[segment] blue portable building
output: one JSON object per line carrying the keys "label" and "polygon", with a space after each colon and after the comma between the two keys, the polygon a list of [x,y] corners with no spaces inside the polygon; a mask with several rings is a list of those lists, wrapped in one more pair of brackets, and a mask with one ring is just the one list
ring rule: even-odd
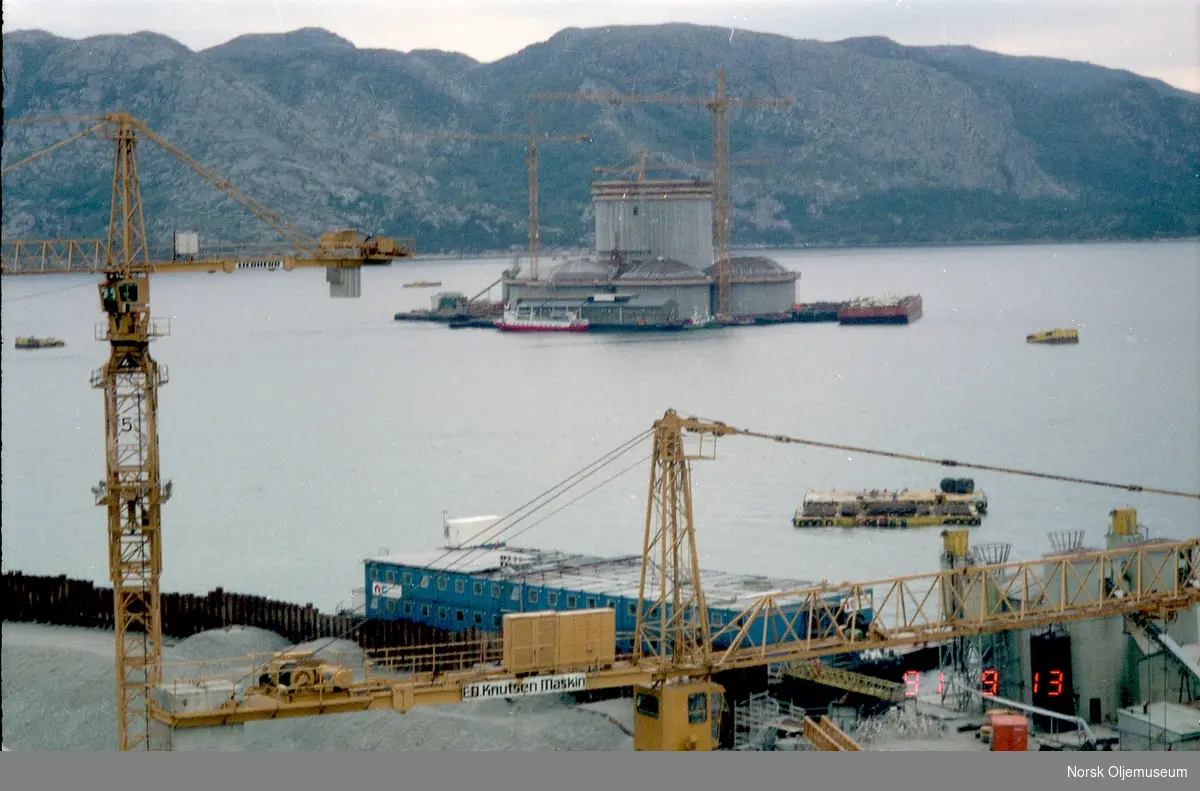
{"label": "blue portable building", "polygon": [[[504,613],[607,608],[615,609],[618,654],[629,653],[636,624],[641,558],[636,555],[608,558],[494,544],[382,555],[365,559],[366,616],[383,620],[410,620],[455,633],[470,630],[499,633]],[[709,571],[700,572],[712,633],[729,624],[764,594],[810,587],[811,582]],[[764,628],[762,615],[750,626],[749,644],[769,643],[792,638],[785,634],[785,617],[808,606],[802,596],[778,601],[781,609]],[[854,601],[859,623],[868,624],[873,614],[869,601]],[[848,612],[841,597],[830,596],[830,613]],[[716,647],[727,647],[729,640],[716,640]],[[803,625],[796,624],[797,637],[803,637]]]}

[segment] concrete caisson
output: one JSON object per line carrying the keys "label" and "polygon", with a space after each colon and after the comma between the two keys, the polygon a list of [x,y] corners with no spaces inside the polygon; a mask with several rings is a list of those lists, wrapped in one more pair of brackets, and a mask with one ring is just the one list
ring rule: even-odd
{"label": "concrete caisson", "polygon": [[[503,280],[503,300],[509,305],[528,300],[587,298],[599,294],[617,294],[677,303],[679,319],[703,318],[715,315],[717,304],[715,263],[712,228],[712,182],[695,180],[596,181],[592,186],[596,234],[595,258],[572,260],[558,265],[546,275],[532,278],[518,271]],[[790,315],[797,300],[798,274],[763,256],[732,257],[731,308],[735,318],[778,317]]]}
{"label": "concrete caisson", "polygon": [[[731,311],[733,316],[757,316],[789,314],[797,301],[797,282],[800,276],[798,272],[788,269],[771,259],[764,256],[731,257],[732,272]],[[705,274],[716,281],[716,264],[705,268]]]}
{"label": "concrete caisson", "polygon": [[713,206],[712,182],[696,180],[643,180],[639,181],[600,181],[592,184],[592,198],[595,215],[596,253],[603,260],[638,260],[663,257],[679,261],[696,270],[701,270],[713,262],[712,222]]}
{"label": "concrete caisson", "polygon": [[707,316],[712,314],[712,281],[698,270],[681,261],[662,257],[657,257],[640,261],[622,272],[616,279],[619,292],[672,300],[678,305],[680,317]]}

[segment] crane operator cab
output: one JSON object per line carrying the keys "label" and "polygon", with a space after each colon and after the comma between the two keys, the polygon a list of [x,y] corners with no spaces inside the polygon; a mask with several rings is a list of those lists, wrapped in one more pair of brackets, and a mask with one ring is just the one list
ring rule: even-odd
{"label": "crane operator cab", "polygon": [[112,316],[137,312],[145,309],[148,304],[148,278],[141,276],[132,276],[124,278],[110,276],[99,288],[102,305],[106,313]]}
{"label": "crane operator cab", "polygon": [[711,751],[719,748],[721,718],[724,708],[724,689],[711,680],[670,680],[658,685],[639,685],[634,690],[634,749],[638,751]]}
{"label": "crane operator cab", "polygon": [[104,336],[107,340],[117,342],[135,342],[149,339],[148,334],[153,334],[149,322],[149,277],[145,274],[139,273],[125,276],[111,273],[99,287],[99,294],[103,308],[108,317],[108,324]]}

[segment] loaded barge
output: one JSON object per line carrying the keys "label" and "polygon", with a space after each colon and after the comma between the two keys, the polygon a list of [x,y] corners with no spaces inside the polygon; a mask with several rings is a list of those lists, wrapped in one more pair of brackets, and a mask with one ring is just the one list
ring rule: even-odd
{"label": "loaded barge", "polygon": [[897,529],[935,525],[979,525],[988,505],[985,493],[976,490],[972,479],[943,478],[939,490],[916,491],[904,490],[840,490],[808,492],[793,518],[793,525],[798,528],[825,527],[871,527]]}
{"label": "loaded barge", "polygon": [[[365,588],[355,596],[368,617],[384,620],[407,620],[454,632],[500,632],[505,613],[614,609],[618,653],[629,653],[635,628],[642,560],[640,555],[609,558],[509,546],[501,542],[483,543],[471,539],[490,531],[501,519],[497,516],[444,520],[445,547],[433,551],[392,553],[364,559]],[[813,587],[812,582],[701,570],[709,621],[714,634],[734,620],[764,594]],[[859,597],[830,596],[825,618],[836,618],[840,625],[853,619],[860,630],[867,628],[874,614],[869,590]],[[765,631],[771,641],[784,629],[784,617],[806,609],[808,599],[801,595],[776,599],[782,615],[758,616],[748,631],[758,646]],[[714,647],[727,647],[733,635],[715,638]]]}
{"label": "loaded barge", "polygon": [[910,295],[902,297],[868,298],[857,299],[843,305],[838,314],[838,322],[843,325],[910,324],[923,316],[923,302],[920,295]]}

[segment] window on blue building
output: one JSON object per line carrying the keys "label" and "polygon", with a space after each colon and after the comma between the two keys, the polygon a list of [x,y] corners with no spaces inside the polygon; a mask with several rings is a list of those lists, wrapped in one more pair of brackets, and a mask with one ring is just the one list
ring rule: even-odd
{"label": "window on blue building", "polygon": [[430,613],[430,606],[427,604],[422,604],[420,607],[420,615],[424,617],[428,617]]}
{"label": "window on blue building", "polygon": [[483,625],[483,614],[479,612],[474,612],[474,621],[476,625]]}
{"label": "window on blue building", "polygon": [[519,601],[520,597],[520,590],[518,586],[514,586],[511,591],[511,595],[510,597],[512,601]]}
{"label": "window on blue building", "polygon": [[636,617],[636,604],[630,601],[627,605],[627,610],[629,617]]}
{"label": "window on blue building", "polygon": [[380,577],[378,568],[372,568],[370,572],[370,576],[372,581],[379,581]]}
{"label": "window on blue building", "polygon": [[606,602],[606,607],[615,610],[615,603],[613,599],[607,599]]}
{"label": "window on blue building", "polygon": [[575,595],[567,595],[567,608],[575,608],[577,604],[577,599]]}
{"label": "window on blue building", "polygon": [[557,606],[557,593],[553,592],[548,592],[547,597],[547,602],[548,606],[553,607]]}
{"label": "window on blue building", "polygon": [[410,572],[403,572],[402,577],[402,584],[409,587],[412,583],[412,576]]}
{"label": "window on blue building", "polygon": [[407,615],[411,615],[413,607],[412,602],[406,601],[403,604],[403,612]]}
{"label": "window on blue building", "polygon": [[455,582],[454,589],[456,594],[463,594],[465,590],[465,581],[461,579],[456,579]]}
{"label": "window on blue building", "polygon": [[437,588],[439,591],[443,591],[447,590],[447,580],[445,576],[439,575],[437,579]]}
{"label": "window on blue building", "polygon": [[588,597],[586,600],[586,605],[587,609],[592,609],[596,607],[596,599],[593,597]]}
{"label": "window on blue building", "polygon": [[492,614],[492,626],[498,628],[501,626],[501,616],[498,614]]}
{"label": "window on blue building", "polygon": [[395,611],[395,600],[389,598],[386,603],[386,610],[390,613]]}
{"label": "window on blue building", "polygon": [[395,572],[390,570],[385,573],[385,579],[386,583],[390,584],[394,584],[395,580]]}
{"label": "window on blue building", "polygon": [[538,591],[535,589],[530,589],[528,599],[530,603],[536,604],[538,601]]}
{"label": "window on blue building", "polygon": [[483,596],[483,582],[474,582],[472,588],[472,594],[475,596]]}
{"label": "window on blue building", "polygon": [[447,616],[447,608],[443,607],[438,607],[438,619],[445,620]]}
{"label": "window on blue building", "polygon": [[425,589],[429,587],[430,580],[430,576],[427,574],[422,574],[420,582],[420,588]]}
{"label": "window on blue building", "polygon": [[491,587],[491,594],[492,598],[497,600],[501,598],[501,586],[497,583],[493,583]]}
{"label": "window on blue building", "polygon": [[456,611],[456,620],[459,622],[465,622],[465,612],[460,609]]}
{"label": "window on blue building", "polygon": [[716,626],[722,626],[724,621],[722,614],[718,612],[711,613],[711,625]]}

